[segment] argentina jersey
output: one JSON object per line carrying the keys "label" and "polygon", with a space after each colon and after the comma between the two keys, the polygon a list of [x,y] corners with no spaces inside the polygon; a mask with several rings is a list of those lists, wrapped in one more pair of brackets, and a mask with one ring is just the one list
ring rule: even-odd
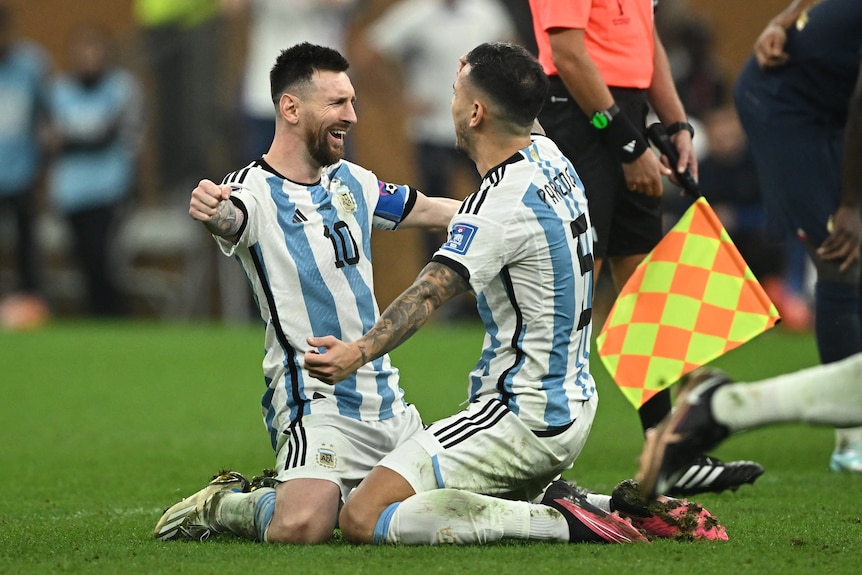
{"label": "argentina jersey", "polygon": [[308,349],[307,336],[331,334],[345,341],[357,340],[376,323],[379,313],[374,295],[370,237],[372,228],[394,230],[412,208],[417,193],[412,188],[380,182],[372,172],[345,161],[326,168],[320,182],[308,186],[285,179],[262,159],[225,177],[224,183],[232,187],[231,201],[246,215],[237,245],[223,238],[215,237],[223,253],[238,258],[251,286],[266,328],[263,367],[267,387],[262,398],[263,417],[275,446],[278,434],[299,418],[310,413],[335,413],[358,420],[378,420],[392,417],[406,409],[397,372],[386,355],[367,364],[335,388],[310,377],[302,367],[302,357]]}
{"label": "argentina jersey", "polygon": [[592,232],[583,186],[570,163],[551,140],[535,135],[532,144],[490,171],[484,178],[478,191],[467,198],[450,224],[448,240],[434,255],[434,261],[448,265],[467,279],[477,296],[478,309],[486,330],[482,354],[470,376],[470,401],[489,395],[499,398],[535,432],[563,427],[572,423],[575,403],[587,400],[597,392],[589,368],[593,279]]}

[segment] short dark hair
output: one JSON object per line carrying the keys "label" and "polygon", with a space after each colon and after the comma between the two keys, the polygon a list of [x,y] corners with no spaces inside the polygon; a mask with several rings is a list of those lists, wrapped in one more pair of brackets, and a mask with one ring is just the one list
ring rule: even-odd
{"label": "short dark hair", "polygon": [[470,66],[469,79],[472,84],[477,87],[499,105],[508,120],[519,126],[531,126],[541,110],[548,92],[549,81],[541,66],[534,56],[523,47],[508,43],[483,43],[469,52],[465,59]]}
{"label": "short dark hair", "polygon": [[299,84],[310,82],[315,71],[322,71],[344,72],[349,68],[349,64],[345,57],[335,49],[304,42],[293,46],[281,52],[270,72],[271,95],[273,102],[277,103],[280,95],[288,89]]}

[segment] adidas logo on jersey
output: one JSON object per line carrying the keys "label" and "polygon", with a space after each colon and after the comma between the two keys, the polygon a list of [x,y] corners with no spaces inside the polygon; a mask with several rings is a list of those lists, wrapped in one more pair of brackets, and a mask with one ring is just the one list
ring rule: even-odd
{"label": "adidas logo on jersey", "polygon": [[635,151],[636,145],[636,140],[632,139],[630,142],[623,146],[623,150],[628,153],[632,153]]}

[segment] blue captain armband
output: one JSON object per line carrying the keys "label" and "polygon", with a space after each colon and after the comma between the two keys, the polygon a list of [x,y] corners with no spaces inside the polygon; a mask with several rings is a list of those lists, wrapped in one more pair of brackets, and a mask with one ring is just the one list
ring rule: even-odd
{"label": "blue captain armband", "polygon": [[389,183],[378,180],[379,199],[374,211],[376,228],[391,229],[397,228],[398,224],[407,217],[415,204],[417,191],[409,186]]}

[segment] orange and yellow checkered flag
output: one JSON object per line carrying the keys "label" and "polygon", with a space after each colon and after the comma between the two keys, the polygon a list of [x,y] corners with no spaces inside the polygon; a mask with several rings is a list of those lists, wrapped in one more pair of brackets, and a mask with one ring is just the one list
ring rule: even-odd
{"label": "orange and yellow checkered flag", "polygon": [[623,393],[636,408],[692,370],[741,345],[774,325],[779,318],[776,308],[758,282],[708,203],[701,197],[695,201],[682,217],[638,267],[617,298],[597,339],[599,356]]}

